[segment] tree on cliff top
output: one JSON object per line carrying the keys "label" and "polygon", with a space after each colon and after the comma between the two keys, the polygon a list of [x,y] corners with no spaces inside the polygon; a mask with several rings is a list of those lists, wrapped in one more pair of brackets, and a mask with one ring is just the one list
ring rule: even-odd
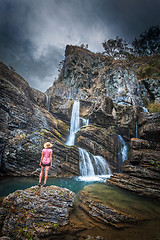
{"label": "tree on cliff top", "polygon": [[116,39],[110,39],[102,43],[103,47],[105,50],[104,54],[107,56],[112,57],[116,59],[129,59],[135,56],[143,56],[160,55],[160,26],[153,26],[155,27],[151,27],[139,36],[139,38],[135,38],[135,39],[132,43],[132,47],[129,47],[129,44],[124,40],[122,38],[116,37]]}
{"label": "tree on cliff top", "polygon": [[139,56],[150,56],[155,54],[160,55],[160,26],[155,26],[151,27],[143,33],[142,33],[138,39],[136,37],[135,39],[132,43],[133,46],[135,51],[138,55]]}
{"label": "tree on cliff top", "polygon": [[132,48],[128,47],[128,43],[124,40],[121,37],[120,39],[117,35],[116,39],[109,39],[109,40],[104,42],[103,44],[102,42],[103,47],[105,50],[104,54],[107,56],[112,57],[116,59],[125,59],[131,55],[132,53]]}

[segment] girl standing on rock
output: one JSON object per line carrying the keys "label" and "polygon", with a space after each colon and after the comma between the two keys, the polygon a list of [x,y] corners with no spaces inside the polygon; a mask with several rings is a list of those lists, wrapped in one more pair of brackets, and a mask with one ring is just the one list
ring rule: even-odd
{"label": "girl standing on rock", "polygon": [[43,176],[44,168],[46,168],[45,171],[45,175],[43,187],[44,186],[45,188],[48,176],[48,172],[51,165],[52,167],[52,148],[51,150],[52,144],[50,142],[46,142],[44,145],[44,149],[42,150],[42,154],[40,162],[41,171],[39,177],[39,184],[37,185],[41,186],[41,181]]}

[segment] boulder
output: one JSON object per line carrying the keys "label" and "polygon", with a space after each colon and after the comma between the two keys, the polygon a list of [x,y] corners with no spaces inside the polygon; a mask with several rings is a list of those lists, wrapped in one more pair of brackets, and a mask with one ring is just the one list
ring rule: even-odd
{"label": "boulder", "polygon": [[4,234],[8,236],[12,239],[38,239],[43,237],[47,237],[51,235],[58,235],[63,233],[65,227],[69,222],[69,216],[73,209],[73,205],[76,194],[71,191],[67,189],[54,186],[41,187],[35,186],[25,190],[19,190],[7,196],[3,201],[0,211],[0,219],[3,226],[2,230]]}

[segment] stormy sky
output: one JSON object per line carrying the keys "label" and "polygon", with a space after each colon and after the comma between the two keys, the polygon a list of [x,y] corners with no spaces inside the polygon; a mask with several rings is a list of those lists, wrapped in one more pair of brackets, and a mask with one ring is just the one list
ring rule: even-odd
{"label": "stormy sky", "polygon": [[77,45],[88,44],[88,49],[94,52],[103,52],[102,42],[111,38],[120,37],[131,41],[150,27],[160,24],[160,0],[0,0],[0,60],[6,64],[11,66],[29,83],[31,87],[35,88],[41,91],[45,91],[52,85],[54,80],[59,76],[57,70],[59,62],[64,59],[65,48],[67,44]]}

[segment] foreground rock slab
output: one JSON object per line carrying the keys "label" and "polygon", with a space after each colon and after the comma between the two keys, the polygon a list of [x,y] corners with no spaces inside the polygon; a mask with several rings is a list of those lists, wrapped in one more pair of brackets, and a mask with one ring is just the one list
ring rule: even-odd
{"label": "foreground rock slab", "polygon": [[[134,214],[129,211],[131,210],[127,210],[127,206],[116,207],[114,207],[119,205],[118,201],[122,200],[117,200],[122,198],[123,198],[127,203],[128,199],[124,194],[122,195],[117,195],[118,192],[113,188],[109,186],[106,184],[92,184],[94,185],[87,186],[80,192],[79,197],[80,204],[80,208],[87,213],[90,218],[98,224],[110,225],[113,226],[118,229],[119,228],[123,228],[127,226],[129,224],[135,223],[143,219],[142,218],[139,214]],[[113,201],[113,197],[115,198]],[[117,199],[116,203],[115,199]]]}
{"label": "foreground rock slab", "polygon": [[54,186],[42,187],[35,186],[25,190],[19,190],[7,196],[4,200],[1,207],[0,212],[0,222],[3,226],[2,230],[4,235],[6,235],[14,239],[39,239],[39,237],[45,237],[51,235],[61,234],[63,231],[63,227],[69,223],[69,216],[73,208],[74,200],[76,196],[73,192],[67,189]]}

